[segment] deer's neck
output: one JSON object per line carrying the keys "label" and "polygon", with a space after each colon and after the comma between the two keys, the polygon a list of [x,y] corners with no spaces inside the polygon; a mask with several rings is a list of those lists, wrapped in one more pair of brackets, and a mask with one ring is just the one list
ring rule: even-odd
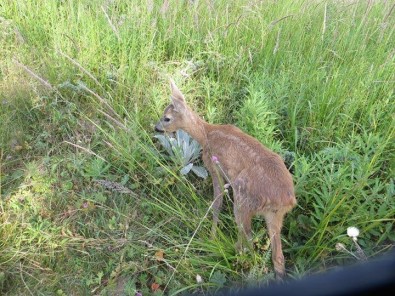
{"label": "deer's neck", "polygon": [[201,118],[196,114],[193,114],[195,115],[191,117],[191,124],[183,128],[190,136],[194,139],[203,147],[207,144],[207,132],[206,132],[209,125],[208,123]]}

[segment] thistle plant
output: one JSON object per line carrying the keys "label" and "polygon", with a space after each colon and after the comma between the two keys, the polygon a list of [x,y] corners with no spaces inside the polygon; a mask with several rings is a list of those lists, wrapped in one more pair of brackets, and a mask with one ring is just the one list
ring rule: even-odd
{"label": "thistle plant", "polygon": [[201,148],[198,142],[189,136],[190,135],[182,130],[177,130],[173,136],[164,135],[160,134],[153,136],[158,139],[162,147],[164,148],[167,155],[165,157],[173,162],[177,167],[181,167],[180,172],[182,175],[186,175],[192,171],[196,175],[201,178],[205,179],[208,175],[207,170],[203,167],[195,164],[200,156]]}

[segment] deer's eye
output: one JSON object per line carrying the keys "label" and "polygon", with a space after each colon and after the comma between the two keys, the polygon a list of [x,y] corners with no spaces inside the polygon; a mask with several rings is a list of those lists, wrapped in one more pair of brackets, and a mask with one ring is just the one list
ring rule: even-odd
{"label": "deer's eye", "polygon": [[164,120],[164,122],[170,122],[171,119],[169,117],[165,117]]}

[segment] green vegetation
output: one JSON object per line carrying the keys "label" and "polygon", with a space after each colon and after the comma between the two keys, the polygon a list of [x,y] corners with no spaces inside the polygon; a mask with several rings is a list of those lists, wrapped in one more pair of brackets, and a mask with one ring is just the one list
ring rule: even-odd
{"label": "green vegetation", "polygon": [[339,242],[352,252],[356,251],[355,245],[345,232],[348,226],[356,226],[361,231],[357,241],[369,259],[386,251],[394,244],[395,198],[395,9],[392,1],[263,1],[239,0],[235,1],[83,0],[46,1],[2,0],[0,9],[0,295],[134,295],[139,290],[144,295],[219,291],[222,287],[236,289],[258,284],[265,285],[273,278],[268,238],[261,218],[254,219],[255,252],[239,254],[235,252],[236,228],[232,216],[231,199],[227,199],[221,218],[220,230],[215,238],[210,238],[212,192],[210,178],[203,179],[193,174],[182,175],[156,138],[152,127],[169,101],[169,77],[174,78],[190,104],[210,122],[236,124],[282,155],[294,175],[299,205],[286,217],[283,233],[284,252],[289,276],[295,278],[356,261],[351,254],[335,247]]}

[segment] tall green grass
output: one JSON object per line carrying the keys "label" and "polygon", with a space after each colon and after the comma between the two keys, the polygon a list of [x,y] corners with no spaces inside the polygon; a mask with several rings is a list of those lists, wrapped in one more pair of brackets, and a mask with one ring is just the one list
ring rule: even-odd
{"label": "tall green grass", "polygon": [[[157,293],[214,292],[224,288],[238,289],[252,285],[265,285],[273,278],[268,239],[261,218],[254,219],[255,251],[239,255],[234,248],[236,237],[231,198],[226,199],[218,235],[210,238],[212,193],[210,179],[203,180],[191,175],[183,176],[167,161],[154,138],[153,126],[169,100],[168,78],[174,78],[192,106],[208,121],[214,123],[234,123],[283,156],[294,176],[299,206],[286,217],[283,234],[287,270],[290,277],[297,277],[355,261],[353,257],[334,248],[338,242],[355,251],[346,233],[347,226],[356,226],[362,231],[358,241],[369,258],[391,249],[394,241],[395,106],[394,101],[395,62],[394,7],[390,1],[205,1],[158,1],[18,1],[5,0],[0,6],[0,105],[0,194],[0,295],[45,294],[71,295]],[[203,283],[197,283],[196,275],[202,276]]]}

